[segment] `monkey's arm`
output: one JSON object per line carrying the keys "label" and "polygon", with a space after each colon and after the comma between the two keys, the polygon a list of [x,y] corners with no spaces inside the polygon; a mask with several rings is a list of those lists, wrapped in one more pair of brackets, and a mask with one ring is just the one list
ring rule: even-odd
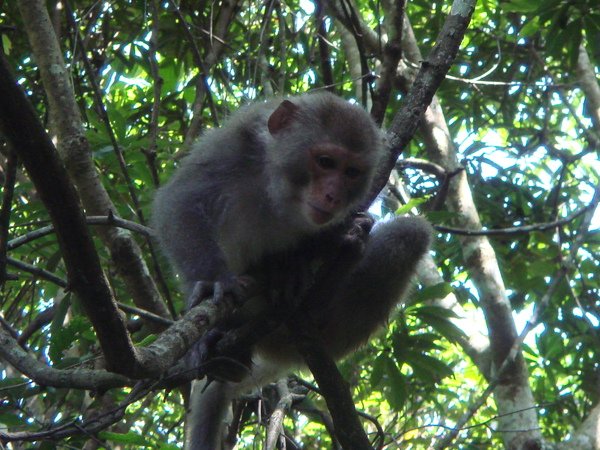
{"label": "monkey's arm", "polygon": [[[206,203],[205,186],[196,180],[194,186],[179,177],[158,191],[154,205],[153,223],[162,248],[183,279],[186,298],[186,311],[209,296],[220,302],[226,294],[241,297],[237,278],[228,268],[223,253],[216,240],[215,219],[211,215],[211,205]],[[185,357],[188,367],[197,370],[200,378],[208,373],[219,378],[222,372],[230,370],[231,364],[224,363],[213,365],[206,363],[213,355],[216,343],[230,326],[231,318],[226,317],[226,322],[218,324],[191,347]],[[249,350],[238,358],[244,365],[249,365]],[[234,373],[227,379],[236,379],[246,374],[248,370],[243,370],[241,375]],[[194,180],[189,174],[185,174],[190,179]]]}
{"label": "monkey's arm", "polygon": [[[187,174],[182,174],[158,192],[154,204],[154,227],[162,248],[183,279],[185,291],[188,297],[188,308],[203,297],[211,293],[217,297],[228,292],[234,292],[237,285],[236,277],[228,268],[223,252],[217,243],[215,224],[216,220],[213,216],[211,205],[207,203],[205,192],[206,187]],[[196,296],[191,295],[197,282],[204,283]],[[187,175],[190,182],[184,179]]]}
{"label": "monkey's arm", "polygon": [[311,305],[309,312],[321,330],[325,344],[331,354],[337,358],[347,354],[368,340],[373,333],[386,322],[393,307],[398,303],[409,288],[411,279],[420,260],[429,249],[432,237],[432,228],[428,222],[418,217],[401,217],[376,226],[370,235],[361,260],[337,288],[328,306]]}

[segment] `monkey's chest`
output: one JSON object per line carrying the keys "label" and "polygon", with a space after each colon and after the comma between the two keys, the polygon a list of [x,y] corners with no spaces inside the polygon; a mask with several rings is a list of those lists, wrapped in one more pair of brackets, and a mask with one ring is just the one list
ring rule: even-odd
{"label": "monkey's chest", "polygon": [[229,268],[236,274],[242,274],[252,265],[260,261],[264,256],[285,250],[294,246],[300,238],[290,231],[289,228],[275,222],[270,223],[264,220],[251,221],[245,220],[240,220],[224,224],[219,231],[219,244],[225,256]]}

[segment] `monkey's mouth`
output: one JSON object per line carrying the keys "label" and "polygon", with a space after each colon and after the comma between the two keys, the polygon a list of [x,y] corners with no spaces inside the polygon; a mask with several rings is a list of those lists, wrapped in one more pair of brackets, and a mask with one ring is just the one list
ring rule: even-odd
{"label": "monkey's mouth", "polygon": [[309,215],[311,219],[315,224],[322,225],[332,220],[334,216],[334,214],[330,212],[324,210],[308,202],[309,210]]}

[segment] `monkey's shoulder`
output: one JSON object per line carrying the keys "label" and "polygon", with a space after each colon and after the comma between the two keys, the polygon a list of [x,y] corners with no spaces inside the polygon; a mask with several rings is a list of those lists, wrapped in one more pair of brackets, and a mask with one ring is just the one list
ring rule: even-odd
{"label": "monkey's shoulder", "polygon": [[263,164],[265,149],[269,138],[266,126],[260,120],[255,123],[244,121],[233,123],[229,122],[221,128],[212,129],[203,134],[193,145],[188,157],[184,160],[184,164],[206,164],[218,166],[223,165],[238,165],[252,169],[252,163]]}

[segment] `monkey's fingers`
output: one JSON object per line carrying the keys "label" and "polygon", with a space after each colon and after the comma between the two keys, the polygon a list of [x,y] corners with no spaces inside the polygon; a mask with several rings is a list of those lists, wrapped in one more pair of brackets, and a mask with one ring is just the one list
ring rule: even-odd
{"label": "monkey's fingers", "polygon": [[229,330],[225,325],[220,325],[207,331],[192,348],[188,354],[186,361],[189,368],[195,370],[198,378],[206,376],[208,381],[214,380],[239,382],[250,372],[251,356],[250,352],[242,352],[229,356],[220,355],[217,350],[217,344],[225,335]]}
{"label": "monkey's fingers", "polygon": [[369,215],[365,213],[358,213],[350,219],[351,221],[342,238],[342,246],[345,251],[349,251],[358,254],[362,254],[364,251],[368,237],[374,223],[374,219]]}
{"label": "monkey's fingers", "polygon": [[202,281],[197,281],[194,285],[192,293],[188,299],[187,304],[189,309],[199,304],[203,301],[213,296],[214,291],[212,282]]}
{"label": "monkey's fingers", "polygon": [[226,288],[223,282],[215,282],[213,286],[213,300],[216,304],[224,301]]}
{"label": "monkey's fingers", "polygon": [[231,303],[231,307],[240,306],[244,301],[248,289],[252,286],[250,277],[243,277],[231,276],[230,278],[219,281],[208,281],[202,280],[195,283],[192,293],[188,299],[188,309],[189,309],[207,300],[211,300],[216,303],[220,303],[224,302]]}
{"label": "monkey's fingers", "polygon": [[375,222],[374,218],[370,214],[363,212],[356,212],[352,218],[352,222],[353,228],[359,228],[361,233],[368,235],[370,232]]}
{"label": "monkey's fingers", "polygon": [[313,280],[311,266],[312,261],[311,256],[299,251],[290,251],[268,256],[264,262],[263,275],[265,275],[265,282],[267,293],[266,299],[272,309],[273,307],[280,312],[290,311],[294,310],[299,303],[302,295],[311,284]]}
{"label": "monkey's fingers", "polygon": [[214,351],[217,343],[222,337],[224,334],[221,330],[214,328],[207,331],[190,349],[186,356],[186,363],[188,368],[196,371],[197,378],[202,378],[207,373],[206,362],[214,355]]}
{"label": "monkey's fingers", "polygon": [[214,352],[217,342],[222,339],[224,335],[223,331],[217,328],[212,328],[205,333],[195,345],[195,351],[200,363],[206,362],[210,357],[214,356]]}
{"label": "monkey's fingers", "polygon": [[232,307],[238,307],[244,304],[249,292],[256,286],[252,277],[244,275],[245,276],[231,276],[230,278],[214,283],[213,301],[218,302],[227,302],[228,305]]}

